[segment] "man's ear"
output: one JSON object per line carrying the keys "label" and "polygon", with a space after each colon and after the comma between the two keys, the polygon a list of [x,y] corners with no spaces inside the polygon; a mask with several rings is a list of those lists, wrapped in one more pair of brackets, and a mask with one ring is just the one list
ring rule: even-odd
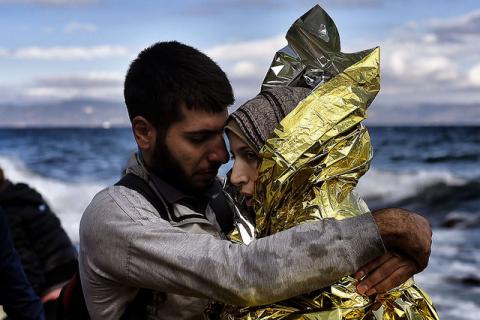
{"label": "man's ear", "polygon": [[148,120],[141,116],[135,116],[132,121],[132,130],[136,141],[139,148],[143,151],[148,153],[154,149],[156,142],[157,135],[157,131],[155,128]]}

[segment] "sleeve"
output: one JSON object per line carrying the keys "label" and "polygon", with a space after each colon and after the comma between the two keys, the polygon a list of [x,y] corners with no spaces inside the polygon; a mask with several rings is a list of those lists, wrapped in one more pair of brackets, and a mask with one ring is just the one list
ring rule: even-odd
{"label": "sleeve", "polygon": [[31,206],[25,209],[30,211],[28,226],[30,244],[42,265],[45,278],[44,289],[63,283],[72,277],[75,271],[77,263],[76,255],[76,251],[73,245],[65,231],[62,227],[59,219],[45,202],[37,206]]}
{"label": "sleeve", "polygon": [[4,308],[9,317],[13,319],[34,319],[41,320],[45,319],[44,314],[43,307],[39,298],[37,297],[28,281],[24,272],[19,258],[13,246],[3,212],[0,208],[0,303]]}
{"label": "sleeve", "polygon": [[134,209],[121,206],[111,197],[104,197],[102,201],[85,213],[81,225],[81,250],[88,253],[87,259],[91,269],[95,269],[102,277],[134,287],[148,288],[170,293],[207,298],[235,305],[259,305],[277,301],[321,288],[346,275],[353,273],[361,266],[385,251],[371,214],[339,221],[330,219],[301,225],[265,238],[255,240],[248,245],[234,244],[207,234],[191,234],[172,226],[161,218],[156,221],[131,219],[136,215]]}

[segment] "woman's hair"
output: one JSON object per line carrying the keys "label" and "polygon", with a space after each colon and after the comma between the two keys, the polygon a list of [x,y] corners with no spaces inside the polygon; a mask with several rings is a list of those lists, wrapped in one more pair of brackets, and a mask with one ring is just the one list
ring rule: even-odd
{"label": "woman's hair", "polygon": [[226,129],[232,131],[239,136],[238,127],[243,135],[242,139],[247,140],[248,145],[253,146],[257,152],[261,149],[270,135],[279,124],[298,104],[302,100],[311,93],[311,89],[296,87],[278,87],[265,90],[252,99],[246,102],[230,115]]}

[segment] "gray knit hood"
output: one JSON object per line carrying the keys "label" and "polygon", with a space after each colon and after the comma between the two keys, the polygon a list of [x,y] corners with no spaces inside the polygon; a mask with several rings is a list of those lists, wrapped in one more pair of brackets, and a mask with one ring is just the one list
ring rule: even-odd
{"label": "gray knit hood", "polygon": [[238,130],[235,130],[236,124],[243,134],[243,138],[247,141],[250,146],[254,146],[257,152],[261,149],[270,135],[283,119],[297,106],[299,102],[305,98],[311,93],[311,89],[296,87],[275,87],[263,91],[255,97],[245,103],[230,115],[226,128],[229,129],[238,135]]}

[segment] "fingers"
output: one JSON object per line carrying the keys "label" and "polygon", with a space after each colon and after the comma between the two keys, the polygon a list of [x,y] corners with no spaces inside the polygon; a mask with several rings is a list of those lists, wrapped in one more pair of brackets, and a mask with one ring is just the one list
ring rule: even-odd
{"label": "fingers", "polygon": [[376,293],[383,293],[396,287],[400,285],[406,281],[414,274],[415,266],[409,264],[402,266],[396,270],[392,273],[391,273],[389,277],[378,283],[373,287],[369,289],[366,293],[368,295],[372,295]]}
{"label": "fingers", "polygon": [[357,291],[361,294],[371,295],[373,294],[385,292],[399,285],[413,275],[416,269],[415,262],[408,258],[392,253],[389,258],[366,276],[357,286]]}
{"label": "fingers", "polygon": [[392,258],[393,256],[391,252],[386,253],[380,257],[371,261],[365,265],[360,268],[354,275],[354,278],[358,280],[368,274],[372,271],[377,268],[388,260]]}

